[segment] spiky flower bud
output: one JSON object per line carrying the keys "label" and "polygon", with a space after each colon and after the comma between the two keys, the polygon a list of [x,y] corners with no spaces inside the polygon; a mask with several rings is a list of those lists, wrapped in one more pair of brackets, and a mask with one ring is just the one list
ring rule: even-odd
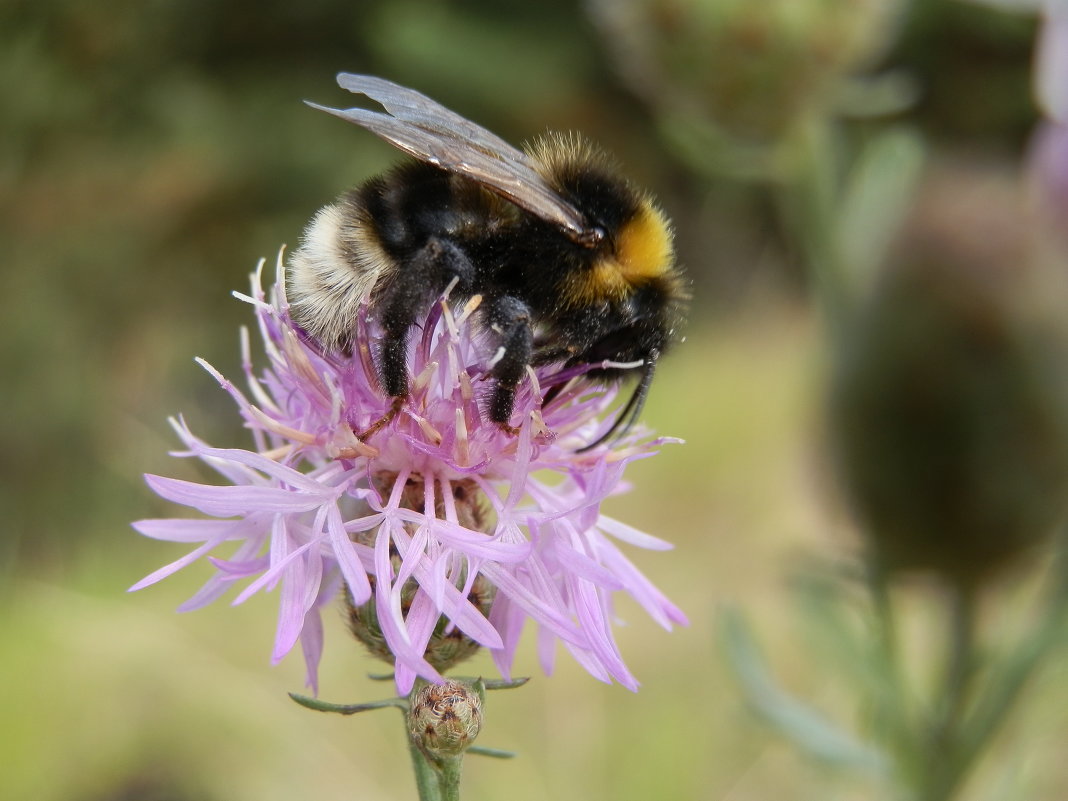
{"label": "spiky flower bud", "polygon": [[483,720],[482,700],[474,690],[464,683],[451,680],[439,685],[427,685],[420,690],[412,701],[407,718],[411,740],[432,760],[455,757],[463,753],[474,741],[480,732]]}
{"label": "spiky flower bud", "polygon": [[743,0],[706,0],[697,3],[672,0],[593,0],[587,5],[605,34],[605,41],[623,78],[656,108],[676,107],[688,113],[703,109],[709,120],[724,131],[746,140],[769,141],[779,136],[797,120],[840,99],[839,82],[876,58],[885,48],[903,4],[898,0],[850,0],[830,4],[819,0],[766,0],[757,4]]}

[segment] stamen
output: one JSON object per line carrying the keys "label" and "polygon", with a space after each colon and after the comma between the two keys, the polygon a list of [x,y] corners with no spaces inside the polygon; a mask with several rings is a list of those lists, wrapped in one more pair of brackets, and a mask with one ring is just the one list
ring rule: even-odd
{"label": "stamen", "polygon": [[540,407],[543,401],[543,396],[535,370],[531,365],[527,365],[526,370],[531,383],[531,389],[533,397],[537,405]]}
{"label": "stamen", "polygon": [[447,301],[447,297],[443,296],[440,301],[440,304],[447,331],[452,339],[455,340],[459,338],[459,332],[458,327],[450,306]]}
{"label": "stamen", "polygon": [[455,408],[455,426],[456,446],[459,457],[459,465],[467,467],[470,463],[470,447],[468,430],[464,413],[461,408]]}
{"label": "stamen", "polygon": [[364,457],[369,458],[376,458],[380,452],[377,448],[366,443],[358,438],[350,426],[343,424],[337,430],[333,441],[326,445],[327,454],[333,457],[351,459]]}
{"label": "stamen", "polygon": [[279,250],[276,262],[276,278],[275,282],[277,305],[282,313],[287,313],[289,308],[286,290],[286,273],[284,261],[285,244]]}
{"label": "stamen", "polygon": [[337,447],[336,449],[332,446],[327,447],[327,453],[333,458],[351,459],[360,458],[377,458],[380,454],[379,449],[357,440],[355,446],[347,447]]}
{"label": "stamen", "polygon": [[442,390],[443,395],[450,395],[454,392],[456,385],[456,378],[464,371],[461,366],[463,360],[458,353],[458,340],[454,340],[446,343],[447,368],[442,377],[444,379]]}
{"label": "stamen", "polygon": [[556,434],[547,426],[539,409],[535,409],[531,411],[532,431],[532,436],[537,438],[546,437],[555,438]]}
{"label": "stamen", "polygon": [[457,323],[461,325],[465,323],[481,304],[483,300],[483,295],[474,295],[466,303],[460,315],[457,319]]}
{"label": "stamen", "polygon": [[242,363],[243,370],[246,376],[246,383],[252,395],[262,407],[281,414],[281,410],[264,389],[259,379],[254,373],[251,355],[250,336],[248,328],[242,325],[240,332]]}
{"label": "stamen", "polygon": [[424,435],[436,445],[441,443],[443,438],[441,433],[426,419],[408,409],[405,412],[418,424]]}
{"label": "stamen", "polygon": [[265,451],[258,451],[259,455],[272,460],[277,461],[289,454],[293,450],[294,446],[291,442],[273,449]]}
{"label": "stamen", "polygon": [[265,299],[256,298],[241,292],[235,290],[231,293],[234,298],[252,305],[258,309],[269,312],[272,311],[272,308]]}
{"label": "stamen", "polygon": [[282,348],[289,365],[302,377],[306,379],[325,394],[327,391],[323,384],[321,377],[312,364],[294,332],[288,328],[283,331]]}
{"label": "stamen", "polygon": [[461,391],[461,396],[465,402],[470,402],[474,397],[474,389],[469,376],[465,370],[462,370],[457,372]]}
{"label": "stamen", "polygon": [[440,364],[436,361],[430,361],[424,368],[415,378],[412,383],[412,392],[419,392],[427,387]]}
{"label": "stamen", "polygon": [[331,419],[338,419],[342,416],[345,401],[343,392],[334,379],[328,375],[322,377],[327,387],[331,402]]}
{"label": "stamen", "polygon": [[270,417],[254,405],[248,405],[248,411],[266,429],[276,434],[303,444],[312,445],[319,444],[318,439],[313,435],[296,429],[286,425]]}
{"label": "stamen", "polygon": [[443,304],[447,302],[450,294],[453,288],[458,284],[459,280],[459,276],[454,275],[442,294],[442,300]]}

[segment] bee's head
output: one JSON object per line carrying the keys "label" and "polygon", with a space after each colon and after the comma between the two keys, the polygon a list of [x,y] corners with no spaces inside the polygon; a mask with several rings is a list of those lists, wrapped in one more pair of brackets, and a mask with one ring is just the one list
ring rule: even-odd
{"label": "bee's head", "polygon": [[646,292],[635,293],[624,305],[629,312],[614,318],[615,324],[603,336],[588,344],[583,352],[575,356],[571,362],[597,366],[586,374],[589,378],[610,383],[621,381],[636,375],[638,380],[627,402],[618,414],[609,429],[582,450],[590,449],[623,436],[639,418],[651,385],[657,362],[674,334],[675,305],[669,295],[663,292]]}
{"label": "bee's head", "polygon": [[675,335],[675,328],[688,294],[676,265],[671,227],[667,219],[649,195],[629,182],[611,159],[585,140],[573,135],[550,135],[534,143],[527,151],[550,187],[582,214],[586,222],[585,236],[572,238],[567,257],[569,269],[559,288],[563,309],[582,312],[590,327],[574,333],[582,349],[572,357],[571,364],[599,365],[587,374],[594,379],[614,381],[637,375],[637,386],[610,428],[583,451],[620,436],[637,420],[651,385],[656,363]]}
{"label": "bee's head", "polygon": [[651,197],[631,184],[611,158],[584,139],[572,134],[554,134],[536,141],[528,150],[552,189],[579,210],[587,222],[586,235],[575,239],[576,257],[586,268],[573,272],[566,294],[572,305],[586,305],[603,300],[622,301],[649,283],[676,279],[675,258],[670,223]]}

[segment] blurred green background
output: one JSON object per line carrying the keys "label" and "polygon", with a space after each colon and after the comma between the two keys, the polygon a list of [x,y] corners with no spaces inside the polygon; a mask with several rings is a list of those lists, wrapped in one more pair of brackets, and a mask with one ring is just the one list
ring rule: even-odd
{"label": "blurred green background", "polygon": [[[620,646],[644,688],[636,695],[594,682],[562,654],[555,677],[541,677],[528,643],[518,667],[536,679],[521,691],[492,695],[482,743],[520,752],[512,762],[469,759],[465,798],[867,799],[864,786],[845,784],[796,756],[748,716],[714,642],[716,611],[727,600],[746,608],[791,688],[852,717],[824,666],[810,660],[784,577],[801,556],[853,549],[852,535],[831,490],[821,444],[821,395],[825,356],[798,254],[765,183],[698,169],[667,128],[648,92],[672,95],[671,78],[732,77],[732,51],[721,42],[706,54],[710,64],[681,63],[636,85],[610,26],[578,2],[382,2],[0,1],[0,232],[4,303],[0,363],[6,399],[0,460],[0,798],[75,801],[414,798],[399,717],[388,710],[353,719],[313,714],[286,699],[304,680],[299,653],[268,666],[275,611],[272,595],[231,610],[222,604],[182,617],[172,610],[210,574],[202,564],[132,597],[124,588],[183,551],[136,536],[128,521],[174,513],[146,490],[142,472],[197,478],[195,466],[166,457],[176,442],[164,420],[177,412],[214,445],[244,445],[230,401],[191,360],[201,355],[229,376],[239,372],[237,327],[251,322],[247,307],[233,299],[260,257],[273,258],[318,207],[397,157],[386,145],[299,102],[345,103],[332,78],[337,71],[370,72],[411,85],[517,143],[548,128],[579,129],[612,150],[676,221],[679,255],[693,279],[695,297],[686,341],[664,364],[645,417],[657,430],[688,441],[633,469],[634,492],[613,502],[607,512],[678,544],[674,553],[637,555],[638,564],[691,616],[691,627],[665,635],[631,604],[621,603]],[[888,117],[916,126],[930,147],[925,221],[964,242],[990,219],[1012,237],[1019,161],[1035,116],[1028,87],[1034,21],[946,0],[916,1],[850,69],[876,71],[890,64],[907,76],[914,100]],[[1068,771],[1059,755],[1067,722],[1062,667],[1044,672],[1031,702],[1001,740],[1018,798],[1059,799]],[[377,669],[347,637],[339,615],[328,626],[320,694],[338,702],[368,700],[390,692],[364,677]],[[770,68],[715,96],[720,122],[793,99]],[[761,115],[745,117],[741,136],[762,146],[782,133]],[[666,27],[687,5],[735,13],[740,3],[652,3]],[[760,53],[761,12],[738,27],[740,52]],[[975,798],[985,798],[1007,774],[995,763],[973,781]],[[843,1],[804,4],[814,16],[880,5]],[[816,24],[830,39],[799,39],[799,47],[836,48],[833,26]],[[1027,751],[1011,749],[1016,729],[1027,731]],[[469,669],[493,672],[487,659]]]}

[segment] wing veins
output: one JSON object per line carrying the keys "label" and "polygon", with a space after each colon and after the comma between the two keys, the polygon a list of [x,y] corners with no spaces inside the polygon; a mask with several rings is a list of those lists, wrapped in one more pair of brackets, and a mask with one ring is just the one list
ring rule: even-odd
{"label": "wing veins", "polygon": [[310,107],[322,110],[365,128],[414,158],[467,177],[538,217],[556,226],[576,242],[590,242],[592,235],[582,214],[551,188],[535,167],[530,157],[487,130],[419,93],[377,77],[340,73],[338,84],[354,93],[362,94],[383,106],[388,113],[362,108],[337,109],[306,101]]}

